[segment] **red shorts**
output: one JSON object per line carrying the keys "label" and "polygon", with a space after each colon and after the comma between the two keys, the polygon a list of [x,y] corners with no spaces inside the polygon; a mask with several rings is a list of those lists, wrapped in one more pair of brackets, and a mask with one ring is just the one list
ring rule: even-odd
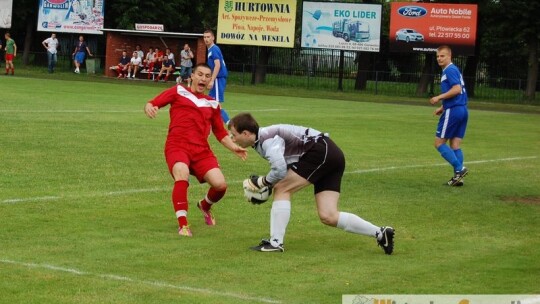
{"label": "red shorts", "polygon": [[220,168],[216,157],[209,147],[203,147],[196,145],[192,145],[188,143],[175,143],[168,140],[165,147],[165,156],[169,171],[172,176],[172,168],[178,161],[186,164],[190,170],[190,174],[196,177],[200,183],[203,183],[205,174],[212,169],[216,168]]}
{"label": "red shorts", "polygon": [[5,60],[8,61],[13,61],[14,57],[14,54],[5,54]]}

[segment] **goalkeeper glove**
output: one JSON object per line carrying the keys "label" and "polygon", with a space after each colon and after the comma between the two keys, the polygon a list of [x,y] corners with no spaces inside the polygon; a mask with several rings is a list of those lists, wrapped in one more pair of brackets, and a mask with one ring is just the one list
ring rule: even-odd
{"label": "goalkeeper glove", "polygon": [[262,188],[267,187],[271,187],[271,184],[267,181],[265,176],[251,175],[247,181],[248,181],[248,185],[251,191],[257,192],[261,190]]}

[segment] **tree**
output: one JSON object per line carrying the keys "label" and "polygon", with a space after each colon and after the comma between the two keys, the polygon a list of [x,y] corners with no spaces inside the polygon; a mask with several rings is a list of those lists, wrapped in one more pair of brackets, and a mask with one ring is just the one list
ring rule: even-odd
{"label": "tree", "polygon": [[142,0],[110,0],[105,2],[106,6],[106,19],[105,26],[109,28],[134,29],[135,23],[152,23],[163,24],[167,31],[182,32],[202,32],[207,28],[215,28],[217,22],[218,3],[214,0],[201,0],[197,1],[187,0],[154,0],[150,1]]}
{"label": "tree", "polygon": [[540,10],[540,2],[536,1],[514,0],[502,0],[498,3],[501,9],[496,12],[503,15],[501,19],[507,32],[505,33],[513,33],[510,35],[515,35],[518,40],[520,45],[524,46],[524,50],[527,54],[528,61],[527,70],[527,83],[525,91],[525,98],[531,101],[535,99],[536,85],[538,77],[538,51],[540,36],[540,20],[537,15]]}
{"label": "tree", "polygon": [[36,30],[37,10],[37,2],[33,0],[19,0],[13,2],[13,7],[12,26],[11,31],[17,34],[18,37],[25,36],[23,47],[23,64],[27,65],[29,62],[29,58],[32,39],[33,35]]}
{"label": "tree", "polygon": [[[481,55],[484,60],[488,63],[488,67],[491,74],[497,73],[507,75],[512,75],[512,78],[517,78],[526,77],[527,79],[524,95],[526,99],[531,101],[535,99],[536,84],[538,77],[538,51],[540,35],[540,19],[537,18],[536,14],[540,9],[540,3],[536,1],[514,0],[487,0],[485,25],[483,32]],[[522,64],[527,61],[527,68]]]}

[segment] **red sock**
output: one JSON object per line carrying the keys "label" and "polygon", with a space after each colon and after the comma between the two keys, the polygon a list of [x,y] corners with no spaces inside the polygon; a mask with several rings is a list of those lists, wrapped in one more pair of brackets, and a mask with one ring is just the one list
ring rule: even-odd
{"label": "red sock", "polygon": [[226,187],[223,191],[219,191],[213,188],[210,188],[205,198],[205,199],[202,200],[201,205],[202,209],[205,210],[210,210],[211,206],[219,201],[224,196],[226,192]]}
{"label": "red sock", "polygon": [[175,211],[178,221],[180,227],[188,225],[187,218],[188,205],[187,192],[189,185],[187,181],[182,180],[180,181],[176,181],[172,192],[172,197],[173,207]]}

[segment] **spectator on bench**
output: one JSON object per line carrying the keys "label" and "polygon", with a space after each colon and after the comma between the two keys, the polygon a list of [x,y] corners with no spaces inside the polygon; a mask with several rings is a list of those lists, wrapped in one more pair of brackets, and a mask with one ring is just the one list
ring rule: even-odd
{"label": "spectator on bench", "polygon": [[[136,51],[133,52],[133,57],[132,57],[128,66],[128,76],[126,77],[130,78],[135,79],[136,75],[136,74],[141,66],[142,62],[142,58],[139,57],[139,53]],[[133,69],[133,74],[131,74],[131,72]]]}
{"label": "spectator on bench", "polygon": [[169,58],[168,56],[164,56],[163,58],[162,65],[161,69],[158,75],[154,80],[154,81],[158,82],[160,78],[163,73],[166,72],[166,74],[163,80],[165,82],[167,81],[170,75],[174,73],[175,69],[174,65],[174,61]]}
{"label": "spectator on bench", "polygon": [[150,46],[145,58],[143,61],[144,68],[147,69],[148,72],[151,72],[150,67],[150,63],[152,63],[155,57],[154,47]]}
{"label": "spectator on bench", "polygon": [[149,80],[153,72],[155,72],[160,71],[162,63],[163,56],[163,52],[160,51],[158,47],[156,47],[155,50],[154,58],[153,59],[150,63],[148,67],[148,72],[147,77]]}
{"label": "spectator on bench", "polygon": [[123,51],[120,59],[118,64],[115,69],[118,74],[118,77],[116,78],[125,78],[128,70],[129,62],[130,64],[130,59],[128,56],[126,51]]}

